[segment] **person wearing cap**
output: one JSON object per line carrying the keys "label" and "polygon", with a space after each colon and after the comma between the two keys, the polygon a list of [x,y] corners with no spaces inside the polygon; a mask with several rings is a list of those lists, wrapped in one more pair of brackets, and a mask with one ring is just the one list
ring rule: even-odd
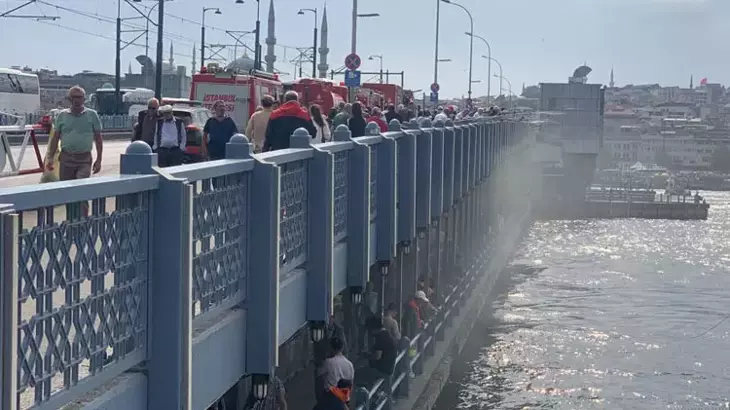
{"label": "person wearing cap", "polygon": [[444,112],[444,108],[440,106],[439,106],[437,110],[437,114],[434,117],[434,122],[439,121],[446,122],[448,119],[448,115]]}
{"label": "person wearing cap", "polygon": [[224,101],[219,100],[214,103],[213,108],[214,116],[208,119],[204,125],[202,147],[204,157],[211,160],[216,160],[225,159],[226,144],[228,143],[232,136],[238,133],[238,129],[233,119],[226,115],[226,107]]}
{"label": "person wearing cap", "polygon": [[350,399],[352,388],[352,381],[347,379],[340,379],[335,386],[330,387],[318,400],[316,405],[314,406],[313,410],[349,410],[348,406]]}
{"label": "person wearing cap", "polygon": [[173,108],[169,105],[164,105],[158,109],[160,117],[158,121],[154,139],[153,150],[158,156],[158,167],[165,167],[181,165],[185,150],[186,136],[185,126],[182,119],[173,117]]}
{"label": "person wearing cap", "polygon": [[436,310],[434,306],[431,303],[426,294],[423,290],[418,290],[415,294],[415,300],[418,305],[419,314],[422,321],[426,322],[430,319],[432,315]]}

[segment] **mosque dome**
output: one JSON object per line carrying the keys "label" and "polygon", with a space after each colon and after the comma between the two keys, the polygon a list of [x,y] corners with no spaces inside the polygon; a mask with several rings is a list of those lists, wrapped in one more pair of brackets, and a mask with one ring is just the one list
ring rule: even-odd
{"label": "mosque dome", "polygon": [[255,64],[254,60],[246,55],[245,55],[235,60],[226,66],[226,70],[232,70],[240,72],[247,72],[255,68]]}

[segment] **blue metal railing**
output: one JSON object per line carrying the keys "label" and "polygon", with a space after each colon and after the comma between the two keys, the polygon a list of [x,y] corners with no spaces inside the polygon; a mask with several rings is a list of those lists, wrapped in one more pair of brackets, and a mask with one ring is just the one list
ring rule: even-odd
{"label": "blue metal railing", "polygon": [[[125,374],[126,397],[157,408],[161,406],[205,408],[244,374],[267,375],[275,365],[278,346],[308,322],[316,324],[328,320],[333,293],[347,287],[365,289],[373,262],[388,265],[395,255],[396,245],[415,240],[417,201],[428,188],[429,210],[417,223],[438,222],[444,213],[472,206],[452,228],[470,231],[456,240],[438,242],[437,250],[445,255],[440,268],[432,268],[428,275],[463,267],[463,277],[441,301],[441,311],[399,352],[388,396],[407,394],[409,373],[419,373],[451,319],[459,314],[459,305],[475,288],[484,257],[461,250],[461,265],[454,260],[455,248],[467,237],[476,239],[478,191],[481,175],[488,174],[516,145],[500,132],[521,136],[518,126],[485,121],[420,129],[412,123],[404,131],[394,122],[390,132],[353,139],[337,134],[334,142],[313,145],[310,136],[294,133],[291,149],[253,155],[245,138],[233,138],[227,149],[228,159],[159,170],[148,146],[140,142],[132,144],[121,158],[121,175],[14,188],[0,188],[0,258],[5,278],[0,284],[0,406],[3,410],[60,408],[105,393],[105,386]],[[385,408],[388,401],[378,396],[386,384],[383,379],[366,391],[369,408]],[[422,138],[434,138],[432,150],[417,149]],[[435,168],[424,181],[415,169]],[[128,372],[145,365],[146,377]]]}

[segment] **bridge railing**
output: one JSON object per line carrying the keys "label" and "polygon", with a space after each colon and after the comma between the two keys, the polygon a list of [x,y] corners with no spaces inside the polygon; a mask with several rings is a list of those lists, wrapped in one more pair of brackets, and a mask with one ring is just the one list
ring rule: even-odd
{"label": "bridge railing", "polygon": [[[263,384],[277,362],[278,346],[309,322],[315,339],[332,311],[332,298],[346,288],[359,295],[365,290],[372,265],[386,276],[396,255],[403,262],[405,249],[427,238],[446,238],[427,242],[424,263],[438,290],[441,272],[462,270],[464,274],[441,300],[442,309],[431,322],[402,349],[390,392],[407,393],[408,373],[421,367],[476,282],[478,265],[463,256],[478,249],[477,237],[486,223],[478,218],[478,201],[485,201],[487,191],[479,186],[498,165],[508,140],[504,121],[486,121],[455,123],[392,123],[388,132],[380,133],[369,125],[368,136],[352,139],[346,129],[335,130],[333,142],[313,145],[311,137],[298,130],[291,138],[291,149],[253,155],[246,138],[234,137],[229,144],[225,160],[160,169],[147,144],[133,142],[122,156],[119,176],[0,189],[0,258],[4,280],[0,284],[0,400],[1,409],[58,409],[70,403],[81,403],[141,366],[147,371],[135,374],[126,396],[151,408],[206,407],[245,374],[253,375],[255,387]],[[222,367],[213,373],[200,374],[217,362]],[[369,396],[380,390],[371,387]]]}
{"label": "bridge railing", "polygon": [[[493,170],[500,166],[499,150],[508,150],[507,143],[516,146],[523,136],[515,127],[503,125],[502,121],[481,121],[443,124],[424,121],[404,125],[409,135],[414,135],[417,146],[414,163],[399,155],[398,170],[411,175],[409,170],[415,168],[415,180],[396,178],[399,183],[412,184],[419,209],[415,213],[415,225],[399,223],[399,244],[409,243],[429,235],[436,237],[438,241],[428,241],[425,269],[429,277],[435,279],[435,288],[441,289],[439,282],[442,271],[461,269],[464,273],[452,289],[439,299],[442,308],[412,339],[403,338],[396,360],[395,371],[389,381],[381,378],[368,388],[360,388],[355,394],[357,410],[390,409],[391,397],[409,395],[410,374],[420,375],[426,360],[433,355],[436,343],[444,338],[444,333],[483,277],[482,273],[492,255],[493,232],[488,234],[486,204],[490,191],[485,183]],[[449,244],[442,241],[442,217],[447,217],[459,210],[464,215],[459,219],[460,229],[457,238]],[[407,186],[404,194],[400,192],[403,187],[399,186],[399,205],[403,206],[410,194]],[[402,149],[409,144],[405,138],[397,148]]]}
{"label": "bridge railing", "polygon": [[2,245],[3,279],[0,283],[0,306],[2,310],[2,342],[0,346],[2,361],[1,407],[5,409],[30,408],[58,409],[73,399],[104,384],[147,359],[148,306],[150,243],[151,193],[159,187],[155,176],[118,176],[5,189],[0,190],[0,203],[8,204],[2,216]]}

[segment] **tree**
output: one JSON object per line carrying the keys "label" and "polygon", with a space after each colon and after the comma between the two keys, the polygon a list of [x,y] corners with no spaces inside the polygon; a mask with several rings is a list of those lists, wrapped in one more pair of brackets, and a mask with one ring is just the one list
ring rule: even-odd
{"label": "tree", "polygon": [[711,168],[714,170],[727,173],[730,172],[730,150],[727,145],[719,145],[713,152],[711,158]]}

